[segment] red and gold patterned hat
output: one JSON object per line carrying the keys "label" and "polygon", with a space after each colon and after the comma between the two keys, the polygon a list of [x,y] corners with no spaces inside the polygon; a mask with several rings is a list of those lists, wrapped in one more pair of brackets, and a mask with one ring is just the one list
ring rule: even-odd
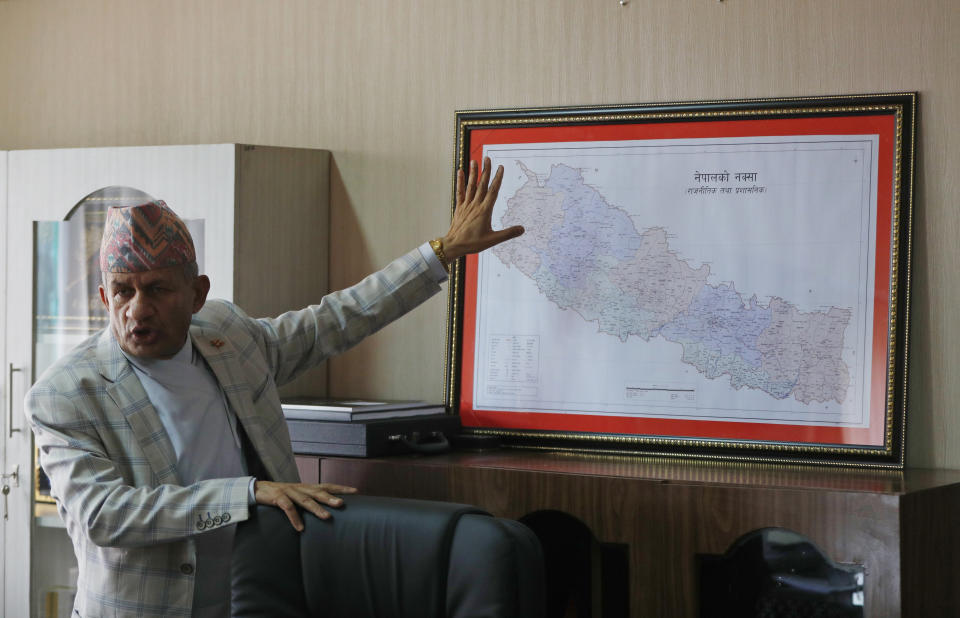
{"label": "red and gold patterned hat", "polygon": [[184,222],[160,199],[135,206],[121,207],[112,207],[107,210],[106,221],[100,249],[100,267],[102,272],[127,273],[148,271],[155,269],[188,264],[197,259],[192,238]]}

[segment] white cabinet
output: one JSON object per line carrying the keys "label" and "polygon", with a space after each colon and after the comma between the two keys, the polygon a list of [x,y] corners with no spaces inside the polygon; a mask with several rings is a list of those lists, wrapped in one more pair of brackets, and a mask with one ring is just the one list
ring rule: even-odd
{"label": "white cabinet", "polygon": [[[10,417],[13,413],[13,405],[11,389],[12,367],[8,364],[5,345],[7,300],[8,296],[3,284],[0,284],[0,345],[0,368],[2,368],[2,382],[0,386],[3,407],[0,419],[0,428],[3,438],[0,443],[0,473],[5,473],[16,465],[15,459],[9,451],[6,438],[8,434]],[[12,560],[16,553],[8,553],[7,536],[13,536],[9,532],[8,520],[0,520],[0,555],[3,559],[0,569],[0,600],[7,597],[4,583],[7,578],[7,571],[15,568],[16,562]],[[8,153],[0,150],[0,220],[6,230],[7,222],[7,169]],[[0,276],[5,270],[7,253],[6,248],[7,234],[0,234]],[[0,509],[7,508],[7,503],[0,504]],[[9,484],[5,477],[0,483]],[[5,615],[13,615],[6,611],[0,611]],[[4,497],[0,496],[0,501],[5,501]],[[6,609],[0,606],[0,610]]]}
{"label": "white cabinet", "polygon": [[[58,355],[107,323],[95,294],[99,273],[95,264],[103,218],[95,203],[106,186],[128,186],[163,200],[189,224],[197,246],[201,271],[211,277],[211,297],[232,300],[254,316],[274,315],[318,301],[328,288],[329,155],[327,151],[227,144],[207,145],[14,151],[0,155],[0,215],[6,208],[6,257],[5,298],[0,314],[5,316],[3,339],[6,402],[12,402],[13,425],[4,431],[5,466],[20,465],[22,483],[7,496],[9,512],[4,535],[4,616],[27,616],[32,598],[34,615],[40,614],[40,595],[48,586],[66,583],[74,558],[64,530],[49,526],[58,520],[56,514],[36,517],[32,438],[23,415],[22,399],[30,384]],[[285,389],[286,394],[326,395],[326,367],[318,368]]]}

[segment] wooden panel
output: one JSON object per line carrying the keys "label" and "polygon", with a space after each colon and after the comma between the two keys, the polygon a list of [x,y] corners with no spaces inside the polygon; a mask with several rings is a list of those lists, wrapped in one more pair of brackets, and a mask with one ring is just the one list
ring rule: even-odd
{"label": "wooden panel", "polygon": [[861,564],[867,566],[866,607],[869,616],[900,616],[900,490],[865,491],[856,478],[852,484],[860,489],[809,488],[810,481],[801,481],[795,486],[765,487],[757,480],[729,484],[698,480],[694,474],[683,480],[673,481],[625,469],[605,476],[594,475],[591,466],[578,473],[575,464],[557,466],[548,458],[548,465],[519,465],[504,465],[500,456],[494,455],[495,463],[484,465],[484,456],[450,456],[438,458],[388,458],[377,460],[326,458],[322,460],[321,481],[349,483],[370,494],[461,502],[478,505],[501,517],[519,518],[539,510],[560,510],[582,520],[601,542],[628,543],[631,587],[631,616],[690,616],[696,614],[696,553],[724,553],[732,542],[744,533],[766,526],[786,527],[807,536],[835,561]]}
{"label": "wooden panel", "polygon": [[320,470],[319,459],[312,456],[296,456],[295,460],[302,483],[320,483]]}
{"label": "wooden panel", "polygon": [[[920,90],[921,101],[913,313],[908,465],[960,468],[960,417],[952,409],[960,395],[960,381],[950,368],[960,366],[960,326],[953,314],[960,301],[960,208],[960,125],[957,121],[960,14],[954,0],[829,0],[696,2],[555,0],[548,2],[415,0],[399,3],[365,0],[347,2],[219,0],[40,2],[0,0],[0,90],[0,149],[234,142],[325,148],[333,150],[338,181],[332,206],[332,287],[347,286],[400,253],[443,231],[449,220],[454,109]],[[439,400],[442,391],[444,299],[439,298],[331,364],[332,394]]]}
{"label": "wooden panel", "polygon": [[238,208],[234,231],[235,269],[233,276],[236,302],[254,317],[274,316],[291,309],[317,303],[328,292],[329,232],[329,151],[237,145],[236,174]]}
{"label": "wooden panel", "polygon": [[957,584],[957,576],[960,571],[960,537],[957,533],[958,515],[960,511],[960,496],[955,492],[932,489],[905,496],[902,511],[903,531],[903,551],[901,559],[903,578],[904,607],[910,609],[908,616],[955,616],[960,605],[960,588]]}
{"label": "wooden panel", "polygon": [[421,458],[400,458],[405,466],[415,465],[422,468],[454,466],[520,470],[540,473],[569,474],[636,479],[664,483],[685,483],[738,486],[759,488],[816,489],[901,495],[960,483],[960,470],[915,469],[899,471],[757,464],[722,461],[709,462],[659,457],[633,457],[594,455],[514,449],[499,449],[482,452],[456,452]]}
{"label": "wooden panel", "polygon": [[[330,155],[329,151],[236,145],[237,216],[234,231],[235,268],[233,274],[235,300],[248,314],[255,317],[276,316],[285,311],[319,303],[323,295],[329,292],[329,249],[330,229],[329,206],[330,184]],[[280,389],[281,396],[325,396],[328,388],[328,363],[309,371]]]}

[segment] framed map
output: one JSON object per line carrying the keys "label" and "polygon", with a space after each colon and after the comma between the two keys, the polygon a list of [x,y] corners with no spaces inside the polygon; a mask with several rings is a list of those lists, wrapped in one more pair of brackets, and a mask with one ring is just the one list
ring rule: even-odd
{"label": "framed map", "polygon": [[523,224],[525,235],[454,264],[450,289],[446,399],[469,434],[496,436],[511,445],[548,449],[898,468],[904,462],[916,93],[808,98],[457,112],[455,169],[486,156],[506,170],[493,216],[494,228]]}

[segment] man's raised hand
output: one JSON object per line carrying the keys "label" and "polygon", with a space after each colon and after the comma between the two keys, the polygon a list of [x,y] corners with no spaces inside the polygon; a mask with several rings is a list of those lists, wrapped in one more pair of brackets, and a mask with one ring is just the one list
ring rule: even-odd
{"label": "man's raised hand", "polygon": [[450,229],[442,239],[444,256],[451,263],[461,256],[472,253],[477,253],[495,245],[521,235],[524,231],[523,226],[514,226],[496,231],[492,229],[492,211],[501,185],[503,174],[503,167],[499,165],[491,183],[490,178],[491,160],[486,156],[483,161],[483,168],[478,181],[476,162],[470,161],[469,175],[465,180],[462,168],[457,174],[455,209]]}

